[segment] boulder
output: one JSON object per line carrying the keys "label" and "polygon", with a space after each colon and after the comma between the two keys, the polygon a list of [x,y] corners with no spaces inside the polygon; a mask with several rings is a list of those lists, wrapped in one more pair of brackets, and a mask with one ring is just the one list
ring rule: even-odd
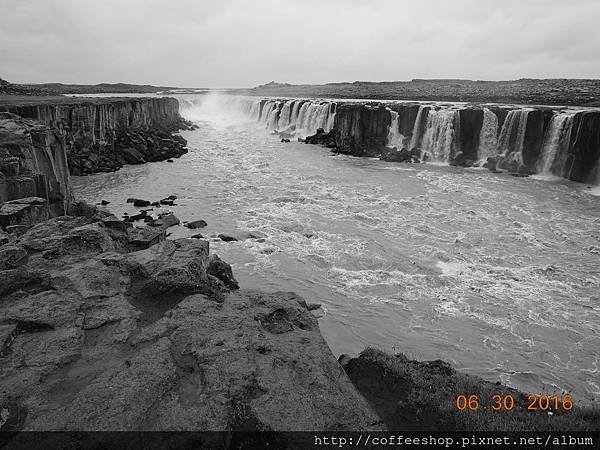
{"label": "boulder", "polygon": [[25,225],[30,226],[48,219],[49,215],[48,203],[45,199],[38,197],[29,197],[15,200],[9,201],[0,206],[0,226],[4,228],[13,225]]}
{"label": "boulder", "polygon": [[209,259],[207,269],[207,273],[215,277],[224,283],[225,286],[229,289],[239,289],[239,285],[236,279],[234,278],[233,273],[231,266],[220,259],[218,255],[212,254]]}
{"label": "boulder", "polygon": [[388,148],[387,146],[380,156],[381,160],[392,162],[412,162],[413,157],[412,156],[412,152],[406,149],[397,150],[397,148]]}
{"label": "boulder", "polygon": [[134,228],[128,231],[128,233],[130,242],[133,247],[142,249],[146,249],[163,241],[166,239],[166,233],[164,229],[160,228],[153,229],[147,228]]}
{"label": "boulder", "polygon": [[134,148],[125,148],[120,150],[121,155],[127,164],[141,164],[146,163],[146,159],[144,157],[139,151]]}
{"label": "boulder", "polygon": [[219,234],[218,237],[220,239],[223,241],[228,242],[232,242],[240,240],[233,236],[225,234]]}
{"label": "boulder", "polygon": [[160,227],[164,229],[180,224],[180,220],[176,216],[172,214],[168,214],[164,215],[161,215],[161,217],[148,223],[149,226],[156,227]]}
{"label": "boulder", "polygon": [[151,202],[146,200],[140,199],[133,199],[133,206],[136,207],[145,207],[150,206]]}
{"label": "boulder", "polygon": [[126,221],[119,220],[115,215],[110,215],[101,219],[101,223],[105,226],[109,228],[115,229],[120,231],[125,232],[134,225]]}
{"label": "boulder", "polygon": [[327,133],[322,128],[318,128],[315,134],[311,136],[307,136],[304,141],[304,143],[321,145],[330,148],[335,148],[336,146],[335,136],[333,130]]}
{"label": "boulder", "polygon": [[206,269],[208,264],[209,242],[202,240],[180,239],[173,241],[168,240],[144,250],[130,254],[130,258],[135,259],[143,268],[148,280],[144,284],[144,289],[151,293],[161,293],[176,290],[183,292],[205,292],[209,289]]}
{"label": "boulder", "polygon": [[206,221],[202,220],[197,220],[195,221],[189,222],[185,224],[185,227],[192,229],[205,228],[207,225]]}

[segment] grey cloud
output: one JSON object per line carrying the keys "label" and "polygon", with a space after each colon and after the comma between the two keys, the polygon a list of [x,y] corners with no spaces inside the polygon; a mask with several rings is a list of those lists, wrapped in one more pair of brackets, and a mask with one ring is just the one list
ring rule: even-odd
{"label": "grey cloud", "polygon": [[502,79],[524,77],[597,77],[600,72],[600,33],[597,23],[600,18],[600,2],[592,0],[565,1],[561,0],[505,0],[501,2],[470,0],[373,1],[345,0],[223,0],[219,1],[175,0],[53,0],[41,1],[0,0],[0,76],[14,81],[29,82],[53,81],[91,83],[119,81],[187,86],[249,86],[272,80],[297,83],[364,80],[399,80],[417,77],[458,77],[482,79]]}

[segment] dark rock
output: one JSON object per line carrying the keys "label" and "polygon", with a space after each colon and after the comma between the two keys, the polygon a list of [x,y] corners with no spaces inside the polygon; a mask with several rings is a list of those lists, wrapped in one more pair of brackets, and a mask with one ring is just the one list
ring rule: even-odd
{"label": "dark rock", "polygon": [[175,161],[171,159],[168,159],[167,161],[168,163],[172,163]]}
{"label": "dark rock", "polygon": [[133,204],[136,207],[145,207],[150,206],[150,204],[151,202],[146,200],[140,199],[134,199]]}
{"label": "dark rock", "polygon": [[491,171],[495,170],[497,166],[498,160],[498,158],[494,157],[488,157],[487,159],[482,166],[483,167],[488,169]]}
{"label": "dark rock", "polygon": [[116,216],[112,215],[111,216],[103,217],[101,221],[106,227],[118,230],[124,232],[126,232],[128,228],[132,228],[132,224],[127,221],[123,221],[119,220]]}
{"label": "dark rock", "polygon": [[160,228],[151,229],[149,228],[134,228],[128,232],[130,241],[133,246],[137,248],[144,249],[148,248],[161,242],[166,239],[166,233],[164,229]]}
{"label": "dark rock", "polygon": [[109,204],[110,204],[110,202],[105,200],[101,200],[100,205],[105,206]]}
{"label": "dark rock", "polygon": [[159,207],[161,206],[160,202],[152,202],[150,205],[150,206],[155,207]]}
{"label": "dark rock", "polygon": [[207,225],[206,221],[202,220],[198,220],[190,222],[189,222],[185,224],[186,227],[192,229],[203,228],[207,226]]}
{"label": "dark rock", "polygon": [[321,145],[330,148],[336,148],[335,136],[333,130],[327,133],[321,128],[319,128],[314,135],[305,137],[304,143],[311,144]]}
{"label": "dark rock", "polygon": [[175,195],[169,195],[167,198],[167,199],[172,200],[176,200],[177,198],[177,196]]}
{"label": "dark rock", "polygon": [[191,236],[190,237],[194,239],[205,239],[205,236],[199,233],[195,234]]}
{"label": "dark rock", "polygon": [[37,197],[30,197],[26,198],[22,198],[6,202],[0,206],[0,227],[4,228],[15,225],[25,225],[30,226],[48,219],[50,215],[48,204],[46,199]]}
{"label": "dark rock", "polygon": [[289,143],[290,141],[290,139],[284,138],[282,138],[281,141],[283,143]]}
{"label": "dark rock", "polygon": [[176,216],[172,214],[161,215],[160,218],[148,223],[149,226],[156,227],[160,227],[165,229],[180,224],[180,220]]}
{"label": "dark rock", "polygon": [[413,153],[406,149],[397,150],[394,146],[394,148],[385,148],[380,157],[380,159],[385,161],[392,162],[412,162],[413,157]]}
{"label": "dark rock", "polygon": [[235,237],[229,235],[223,234],[219,234],[218,237],[220,239],[223,241],[228,242],[238,241],[239,240]]}
{"label": "dark rock", "polygon": [[142,164],[146,162],[146,160],[140,152],[134,148],[125,148],[120,150],[122,156],[127,164]]}
{"label": "dark rock", "polygon": [[339,104],[336,111],[335,124],[332,131],[333,137],[331,144],[335,146],[337,152],[358,156],[380,156],[386,148],[389,128],[391,121],[391,115],[384,105],[356,104]]}
{"label": "dark rock", "polygon": [[11,237],[9,234],[5,232],[0,229],[0,246],[4,245],[11,241]]}
{"label": "dark rock", "polygon": [[450,165],[464,167],[472,167],[476,162],[476,160],[470,159],[466,153],[460,152],[451,160]]}
{"label": "dark rock", "polygon": [[28,255],[26,251],[20,246],[13,244],[6,244],[0,247],[0,270],[14,269],[15,268],[26,263],[28,259]]}
{"label": "dark rock", "polygon": [[174,206],[174,200],[170,199],[166,198],[168,199],[164,199],[160,200],[160,204],[163,205],[170,206]]}
{"label": "dark rock", "polygon": [[125,220],[127,222],[134,222],[134,221],[146,219],[147,215],[147,211],[143,210],[137,214],[125,217],[124,221]]}
{"label": "dark rock", "polygon": [[236,279],[234,278],[233,273],[231,266],[223,261],[215,254],[210,256],[207,268],[207,273],[214,276],[223,282],[227,288],[232,289],[239,289],[239,285]]}

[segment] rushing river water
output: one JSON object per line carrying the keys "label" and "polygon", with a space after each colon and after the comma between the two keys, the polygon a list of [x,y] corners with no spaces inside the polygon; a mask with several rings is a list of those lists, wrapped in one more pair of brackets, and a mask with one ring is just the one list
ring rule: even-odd
{"label": "rushing river water", "polygon": [[182,134],[188,141],[189,153],[173,163],[164,162],[126,167],[115,173],[75,178],[75,196],[93,202],[105,199],[116,214],[136,211],[125,201],[129,196],[157,200],[171,194],[178,195],[177,205],[170,208],[181,220],[205,219],[209,227],[193,231],[181,226],[169,229],[176,238],[200,232],[206,235],[255,229],[267,235],[264,243],[254,240],[226,243],[211,237],[211,250],[233,265],[234,273],[243,288],[296,291],[309,301],[323,304],[321,330],[334,353],[357,353],[369,345],[421,359],[442,359],[452,362],[457,368],[531,392],[571,390],[576,400],[587,402],[600,399],[600,198],[591,194],[587,186],[560,180],[521,178],[479,170],[426,164],[399,164],[370,159],[331,155],[325,148],[295,142],[284,144],[253,122],[214,106],[196,109],[191,116],[200,128]]}

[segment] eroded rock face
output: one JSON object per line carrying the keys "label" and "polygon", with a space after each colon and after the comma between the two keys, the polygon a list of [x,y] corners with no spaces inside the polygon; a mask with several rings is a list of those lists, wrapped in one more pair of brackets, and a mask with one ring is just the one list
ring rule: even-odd
{"label": "eroded rock face", "polygon": [[290,293],[267,294],[253,291],[228,291],[238,287],[230,266],[215,256],[209,256],[209,241],[191,239],[165,240],[139,251],[133,242],[140,237],[130,223],[119,227],[114,216],[91,214],[86,217],[60,217],[44,222],[0,247],[0,252],[13,255],[9,267],[0,267],[0,404],[19,413],[20,421],[10,420],[14,430],[251,430],[378,429],[382,425],[344,373],[319,333],[317,320],[308,309],[305,301]]}
{"label": "eroded rock face", "polygon": [[336,148],[337,152],[350,154],[357,156],[378,156],[387,144],[388,131],[391,121],[391,116],[389,112],[383,104],[372,105],[364,104],[357,105],[347,104],[340,104],[337,108],[334,125],[334,132]]}
{"label": "eroded rock face", "polygon": [[40,123],[52,128],[57,136],[66,144],[70,174],[75,175],[114,171],[126,164],[140,164],[150,161],[158,161],[179,157],[187,152],[185,139],[172,133],[190,125],[179,116],[179,104],[175,98],[128,98],[90,99],[75,99],[71,102],[60,102],[56,104],[37,103],[33,100],[10,105],[1,105],[0,109]]}
{"label": "eroded rock face", "polygon": [[[72,200],[65,143],[61,136],[52,129],[8,113],[0,113],[0,203],[35,197],[44,200],[43,208],[21,208],[14,206],[9,208],[17,216],[8,219],[9,211],[3,211],[0,226],[11,225],[23,221],[29,224],[38,222],[52,216],[65,214]],[[26,204],[24,200],[18,204]],[[41,206],[41,204],[30,206]]]}

